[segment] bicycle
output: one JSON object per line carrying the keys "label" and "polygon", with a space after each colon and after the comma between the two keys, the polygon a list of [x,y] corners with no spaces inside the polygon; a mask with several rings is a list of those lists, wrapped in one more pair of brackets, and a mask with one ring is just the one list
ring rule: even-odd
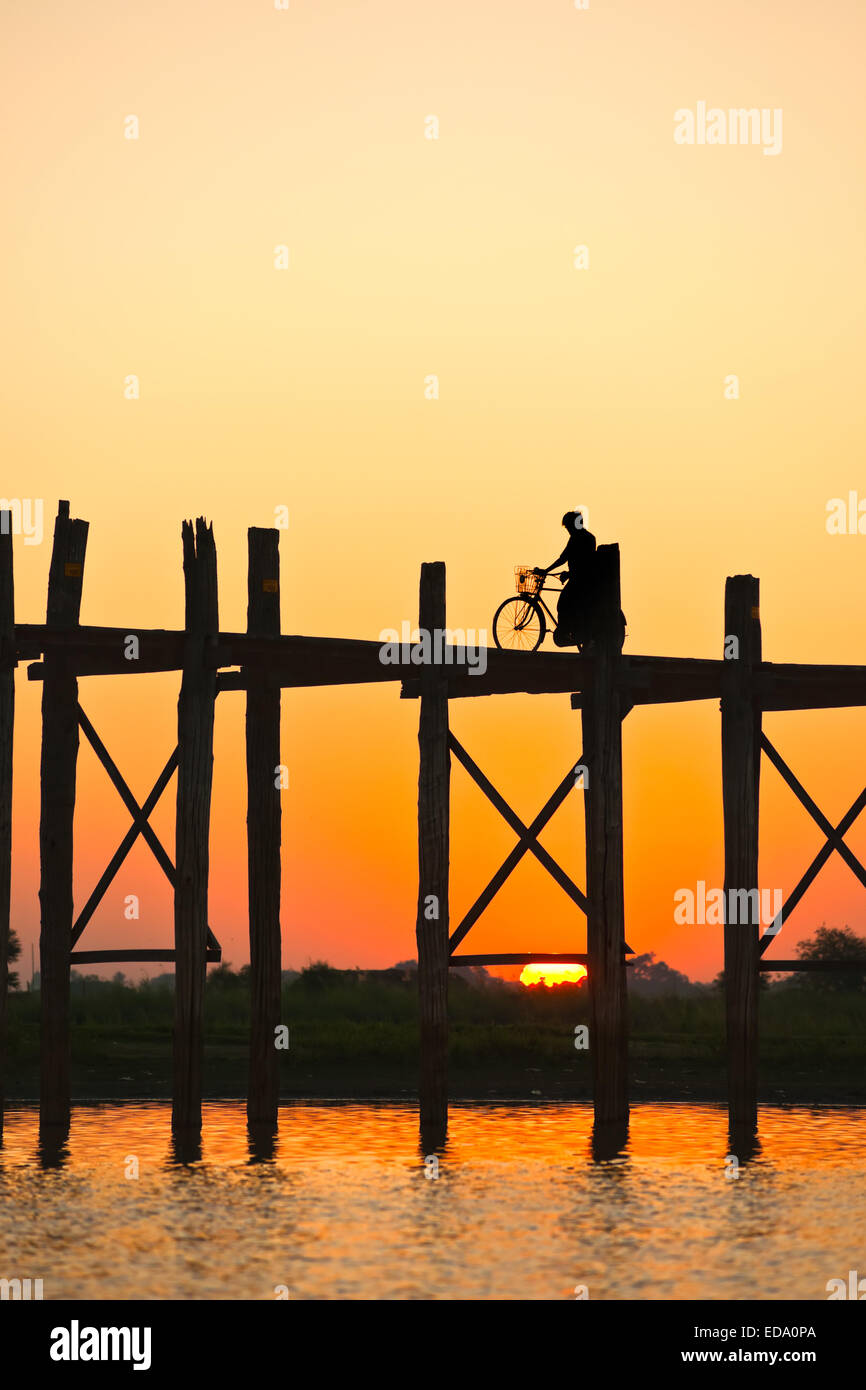
{"label": "bicycle", "polygon": [[[541,646],[549,628],[556,630],[557,618],[540,595],[545,592],[560,592],[569,578],[567,571],[551,576],[527,566],[516,566],[515,570],[516,596],[505,600],[497,609],[492,623],[494,643],[498,649],[534,651]],[[601,635],[602,615],[597,611],[583,616],[579,631],[566,634],[555,643],[559,646],[573,645],[582,653]],[[624,614],[620,611],[616,631],[619,648],[623,646],[626,631]],[[549,576],[559,581],[560,589],[555,590],[544,582]]]}

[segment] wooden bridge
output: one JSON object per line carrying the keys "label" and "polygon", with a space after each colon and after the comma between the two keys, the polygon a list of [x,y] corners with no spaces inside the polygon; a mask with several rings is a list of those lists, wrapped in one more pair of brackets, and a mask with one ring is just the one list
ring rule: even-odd
{"label": "wooden bridge", "polygon": [[[291,687],[400,681],[402,698],[419,700],[418,899],[416,924],[420,1013],[420,1119],[424,1144],[441,1144],[447,1123],[448,972],[451,965],[557,961],[586,963],[591,1007],[590,1039],[597,1134],[617,1145],[625,1134],[628,1116],[626,945],[623,902],[622,721],[636,705],[712,699],[721,700],[726,895],[758,889],[758,815],[761,754],[765,753],[822,829],[826,841],[763,938],[758,925],[725,921],[724,944],[730,1120],[733,1138],[747,1146],[756,1129],[758,976],[761,970],[863,967],[863,963],[770,960],[765,954],[776,933],[835,849],[866,886],[866,873],[842,838],[866,803],[866,789],[836,827],[825,818],[762,731],[762,711],[866,705],[866,667],[762,662],[758,579],[740,575],[725,582],[724,656],[717,661],[621,654],[615,641],[597,643],[591,655],[489,651],[472,671],[457,647],[435,666],[384,664],[381,642],[280,635],[279,531],[250,528],[246,633],[220,631],[216,553],[212,530],[202,519],[182,526],[186,621],[182,630],[82,626],[79,622],[88,527],[61,501],[55,525],[45,624],[15,622],[11,514],[0,513],[0,1127],[10,906],[14,670],[25,661],[29,679],[42,682],[41,817],[40,821],[41,1131],[66,1135],[70,1112],[69,969],[78,962],[173,961],[176,973],[172,1128],[181,1149],[194,1149],[201,1129],[203,995],[207,962],[220,960],[219,944],[208,926],[208,850],[215,699],[220,692],[245,691],[251,1014],[248,1120],[252,1129],[274,1128],[280,1084],[274,1033],[280,1022],[280,797],[275,775],[280,759],[280,690]],[[520,820],[449,729],[449,701],[518,693],[568,695],[582,723],[582,752],[575,741],[565,776],[531,825]],[[139,805],[78,701],[81,678],[179,670],[178,740],[148,798]],[[533,853],[587,917],[586,953],[465,954],[457,949],[524,853]],[[174,891],[174,950],[78,950],[79,940],[111,880],[140,834],[156,856]],[[462,765],[514,830],[518,844],[454,930],[449,917],[450,775],[452,757]],[[133,824],[77,917],[73,903],[73,816],[80,731],[91,744],[132,817]],[[538,842],[538,834],[574,786],[576,767],[585,775],[586,887],[581,890]],[[447,631],[444,564],[421,565],[419,631]],[[177,772],[175,856],[172,861],[149,824],[149,816]],[[619,552],[615,545],[597,551],[601,606],[613,616],[620,611]]]}

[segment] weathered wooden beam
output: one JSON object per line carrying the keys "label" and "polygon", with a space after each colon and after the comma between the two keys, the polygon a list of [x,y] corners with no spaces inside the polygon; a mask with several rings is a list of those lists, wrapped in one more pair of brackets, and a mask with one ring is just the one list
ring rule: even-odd
{"label": "weathered wooden beam", "polygon": [[[583,659],[575,653],[504,651],[488,648],[480,655],[484,669],[472,674],[466,666],[453,661],[438,668],[450,699],[472,698],[500,694],[535,694],[564,693],[580,689],[586,676]],[[390,668],[402,674],[401,699],[417,699],[423,693],[424,679],[416,673],[417,668],[403,666]]]}
{"label": "weathered wooden beam", "polygon": [[856,707],[866,704],[866,667],[801,663],[763,663],[756,667],[753,680],[755,697],[764,711],[781,710]]}
{"label": "weathered wooden beam", "polygon": [[[264,668],[284,687],[401,681],[403,698],[420,698],[422,679],[419,667],[382,663],[380,642],[292,635],[272,637],[223,632],[206,658],[216,668],[245,667],[221,674],[221,689],[244,689],[254,670]],[[43,624],[15,624],[15,659],[34,661],[42,652],[52,651],[59,662],[64,654],[72,675],[127,674],[182,669],[185,634],[179,630],[82,626],[71,632],[54,630]],[[450,699],[504,693],[580,693],[586,670],[583,658],[571,652],[509,652],[487,647],[477,654],[485,673],[470,673],[459,647],[447,645],[441,673],[448,683]],[[755,698],[764,710],[846,707],[866,705],[866,666],[762,662],[754,669]],[[630,654],[621,658],[617,680],[635,704],[678,702],[721,697],[725,662],[716,660]],[[42,679],[42,663],[36,662],[29,670],[30,679]],[[138,656],[130,660],[129,636],[138,638]]]}
{"label": "weathered wooden beam", "polygon": [[[572,695],[572,708],[579,709],[582,703],[582,691],[589,681],[590,657],[566,652],[516,652],[485,649],[486,668],[483,674],[470,674],[465,667],[454,664],[443,668],[450,699],[477,697],[513,693],[542,694],[567,693]],[[620,657],[617,672],[617,686],[624,706],[678,702],[719,698],[722,690],[723,661],[629,655]],[[401,667],[404,674],[400,698],[417,698],[422,691],[419,676],[405,674],[407,668]]]}
{"label": "weathered wooden beam", "polygon": [[[43,653],[51,653],[55,659],[55,670],[63,669],[80,676],[106,674],[138,674],[182,669],[185,634],[181,631],[127,627],[82,626],[68,631],[50,629],[47,625],[16,624],[16,654],[19,660],[31,659]],[[41,679],[38,665],[30,679]],[[129,640],[130,636],[137,639],[137,649]]]}
{"label": "weathered wooden beam", "polygon": [[[170,948],[134,948],[117,950],[107,949],[97,949],[90,951],[72,951],[70,958],[72,964],[97,963],[125,963],[176,962],[176,952]],[[221,961],[221,949],[208,947],[206,951],[206,959],[209,964]]]}
{"label": "weathered wooden beam", "polygon": [[511,952],[513,953],[488,953],[451,956],[449,964],[451,968],[467,966],[542,964],[579,964],[586,965],[588,958],[585,953]]}
{"label": "weathered wooden beam", "polygon": [[727,578],[725,592],[725,646],[729,656],[721,712],[726,921],[724,929],[724,953],[730,1125],[732,1136],[747,1139],[757,1128],[758,969],[759,949],[759,924],[728,921],[728,907],[736,890],[758,890],[759,796],[761,748],[761,712],[754,695],[754,672],[761,660],[761,629],[759,607],[759,580],[749,575]]}
{"label": "weathered wooden beam", "polygon": [[[484,671],[472,675],[464,664],[441,665],[438,669],[450,700],[500,694],[540,694],[569,692],[581,687],[583,676],[582,658],[574,654],[547,652],[512,652],[487,648],[483,653]],[[425,683],[417,668],[404,666],[385,668],[397,673],[401,681],[401,699],[417,699],[423,694]]]}
{"label": "weathered wooden beam", "polygon": [[[382,664],[380,643],[338,639],[289,636],[257,642],[240,634],[223,634],[213,658],[222,667],[246,663],[248,671],[263,665],[284,687],[294,685],[400,681],[402,698],[420,698],[426,686],[422,667],[404,664]],[[579,691],[587,678],[589,658],[566,652],[514,652],[482,647],[477,654],[479,669],[473,673],[461,659],[461,648],[446,644],[443,662],[436,667],[440,679],[446,683],[449,699],[507,693],[547,694]],[[725,662],[707,659],[629,656],[620,658],[617,683],[633,704],[720,698]],[[224,671],[219,680],[222,689],[244,689],[248,673]]]}
{"label": "weathered wooden beam", "polygon": [[0,1141],[2,1141],[4,1119],[7,1027],[8,962],[10,937],[12,798],[15,651],[14,646],[14,586],[11,512],[3,509],[0,513]]}
{"label": "weathered wooden beam", "polygon": [[[78,744],[78,681],[55,662],[54,654],[47,654],[42,695],[41,796],[40,835],[40,889],[41,919],[40,942],[41,1044],[40,1128],[44,1130],[68,1127],[70,1103],[69,982],[73,905],[73,832]],[[80,612],[88,522],[70,518],[68,501],[60,501],[56,520],[48,583],[47,626],[53,630],[69,632],[77,626]]]}
{"label": "weathered wooden beam", "polygon": [[240,666],[249,674],[257,669],[265,671],[283,685],[393,681],[400,678],[401,668],[381,661],[382,643],[377,641],[294,635],[264,635],[245,633],[222,633],[210,656],[211,663],[219,667]]}
{"label": "weathered wooden beam", "polygon": [[623,706],[662,703],[672,703],[719,698],[722,690],[724,662],[712,659],[661,657],[630,654],[620,655],[616,677],[617,686]]}
{"label": "weathered wooden beam", "polygon": [[34,624],[17,622],[15,626],[15,637],[19,658],[51,651],[56,653],[72,648],[77,652],[90,650],[118,656],[124,663],[120,670],[135,664],[135,660],[124,652],[129,635],[137,635],[141,646],[150,646],[162,657],[177,655],[182,666],[184,629],[145,628],[139,625],[120,626],[93,624],[81,624],[73,630],[60,630],[48,624]]}
{"label": "weathered wooden beam", "polygon": [[255,677],[243,671],[227,670],[218,670],[216,680],[216,686],[217,694],[228,692],[246,691],[250,683],[255,681]]}
{"label": "weathered wooden beam", "polygon": [[[432,1148],[444,1142],[447,1125],[447,1092],[449,921],[450,766],[448,696],[439,666],[428,669],[426,689],[420,700],[419,727],[418,839],[419,881],[416,928],[420,1017],[420,1115],[422,1142]],[[446,629],[446,576],[443,562],[422,564],[419,600],[419,628],[432,633]]]}
{"label": "weathered wooden beam", "polygon": [[[280,687],[265,671],[257,670],[248,677],[246,709],[247,824],[251,997],[251,1020],[247,1114],[250,1125],[277,1125],[279,1098],[279,1054],[276,1048],[276,1030],[281,1020],[281,961],[280,896],[281,890]],[[278,636],[280,631],[279,530],[252,527],[248,532],[248,594],[247,625],[250,636]]]}
{"label": "weathered wooden beam", "polygon": [[202,1010],[206,969],[210,807],[212,790],[215,671],[205,657],[218,635],[217,566],[213,530],[201,517],[194,524],[185,521],[182,530],[186,608],[186,648],[178,711],[178,764],[176,834],[176,881],[174,899],[176,971],[172,1130],[185,1143],[193,1146],[201,1128],[202,1061],[203,1057]]}
{"label": "weathered wooden beam", "polygon": [[[563,653],[545,652],[533,653],[486,650],[487,669],[484,675],[470,675],[466,669],[455,665],[445,668],[450,699],[505,693],[544,693],[575,692],[575,707],[579,707],[586,674],[585,658]],[[755,699],[765,710],[774,710],[862,706],[866,703],[866,666],[824,666],[820,665],[763,663],[755,668]],[[629,654],[621,657],[617,679],[618,687],[634,705],[681,702],[722,698],[726,662],[719,660]],[[419,679],[412,674],[403,679],[403,698],[415,698],[420,692]]]}
{"label": "weathered wooden beam", "polygon": [[628,1123],[628,1055],[623,872],[622,779],[622,697],[619,684],[620,655],[618,629],[620,606],[619,546],[605,544],[596,551],[598,605],[602,616],[603,636],[595,643],[583,705],[584,759],[588,772],[584,798],[586,827],[588,979],[591,1011],[590,1044],[593,1062],[595,1123],[602,1130],[618,1129]]}
{"label": "weathered wooden beam", "polygon": [[806,972],[817,971],[821,972],[834,971],[854,971],[866,974],[866,958],[844,958],[833,960],[813,960],[789,959],[783,960],[761,959],[758,964],[758,971],[772,973]]}

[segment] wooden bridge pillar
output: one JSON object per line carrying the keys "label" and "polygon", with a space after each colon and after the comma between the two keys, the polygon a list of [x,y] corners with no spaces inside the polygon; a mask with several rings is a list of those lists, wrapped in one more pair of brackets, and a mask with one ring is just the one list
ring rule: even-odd
{"label": "wooden bridge pillar", "polygon": [[[276,1031],[281,1019],[281,935],[280,930],[281,846],[281,804],[277,770],[280,763],[280,686],[265,673],[248,672],[246,714],[247,825],[251,1000],[251,1023],[247,1114],[249,1126],[276,1127],[278,1116],[279,1090],[279,1055],[276,1049]],[[247,632],[253,636],[278,636],[280,632],[279,530],[251,527],[248,531],[248,591]]]}
{"label": "wooden bridge pillar", "polygon": [[731,921],[731,890],[754,890],[751,901],[756,900],[758,885],[759,789],[762,711],[753,696],[753,672],[762,659],[758,580],[749,575],[727,578],[725,592],[725,625],[726,689],[721,702],[722,762],[725,853],[725,904],[724,957],[730,1129],[735,1139],[739,1135],[746,1143],[757,1127],[757,1072],[759,923]]}
{"label": "wooden bridge pillar", "polygon": [[[449,724],[447,685],[442,673],[432,666],[423,670],[423,692],[420,699],[418,820],[419,882],[416,928],[420,1014],[420,1117],[422,1144],[431,1149],[444,1142],[447,1125],[447,1087],[449,936],[449,845],[450,775]],[[419,623],[421,631],[446,630],[446,575],[444,562],[422,564],[420,584]]]}
{"label": "wooden bridge pillar", "polygon": [[11,511],[0,512],[0,1141],[2,1143],[5,1099],[6,1040],[6,1015],[8,984],[8,958],[10,923],[12,794],[15,650],[12,527]]}
{"label": "wooden bridge pillar", "polygon": [[182,531],[186,607],[184,661],[178,708],[178,766],[176,832],[176,878],[174,898],[175,940],[175,1008],[172,1129],[177,1137],[194,1149],[201,1127],[202,1062],[203,1054],[202,1014],[206,967],[210,813],[213,767],[213,736],[217,670],[205,663],[208,648],[215,645],[219,633],[216,553],[212,528],[200,517],[194,525],[184,521]]}
{"label": "wooden bridge pillar", "polygon": [[[41,1052],[40,1130],[68,1129],[70,1104],[70,1046],[69,1021],[70,959],[73,918],[73,829],[78,745],[78,683],[59,650],[45,652],[42,702],[40,853],[40,900],[41,910],[40,955]],[[55,629],[74,629],[79,623],[88,522],[70,518],[68,501],[59,502],[49,574],[46,624]]]}
{"label": "wooden bridge pillar", "polygon": [[593,1068],[595,1121],[598,1128],[618,1129],[628,1124],[628,1058],[624,920],[621,727],[623,708],[617,680],[620,657],[620,578],[618,545],[599,546],[596,556],[600,604],[606,636],[595,643],[591,657],[591,676],[583,701],[584,760],[588,772],[585,796],[587,884],[587,964],[591,1014],[590,1041]]}

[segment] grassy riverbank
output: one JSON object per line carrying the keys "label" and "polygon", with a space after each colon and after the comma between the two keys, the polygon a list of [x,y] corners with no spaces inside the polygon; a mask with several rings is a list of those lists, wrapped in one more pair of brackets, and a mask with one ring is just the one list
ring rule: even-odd
{"label": "grassy riverbank", "polygon": [[[290,1047],[280,1054],[284,1095],[363,1097],[411,1095],[416,1091],[418,1037],[416,989],[412,978],[377,979],[316,968],[285,984],[281,1017],[290,1029]],[[589,1023],[586,990],[581,986],[523,989],[476,987],[457,977],[451,987],[450,1090],[455,1097],[544,1097],[585,1098],[590,1095],[590,1057],[574,1046],[576,1025]],[[866,1102],[866,994],[823,992],[779,985],[761,994],[761,1095],[766,1101]],[[72,1001],[73,1085],[75,1097],[166,1097],[170,1094],[173,993],[166,985],[89,982],[75,986]],[[635,1098],[724,1099],[723,995],[708,989],[683,996],[630,998],[632,1092]],[[221,971],[210,975],[206,997],[206,1095],[239,1097],[246,1092],[248,991],[245,975]],[[12,994],[9,1003],[9,1056],[5,1094],[11,1099],[35,1098],[38,1091],[39,994]]]}

